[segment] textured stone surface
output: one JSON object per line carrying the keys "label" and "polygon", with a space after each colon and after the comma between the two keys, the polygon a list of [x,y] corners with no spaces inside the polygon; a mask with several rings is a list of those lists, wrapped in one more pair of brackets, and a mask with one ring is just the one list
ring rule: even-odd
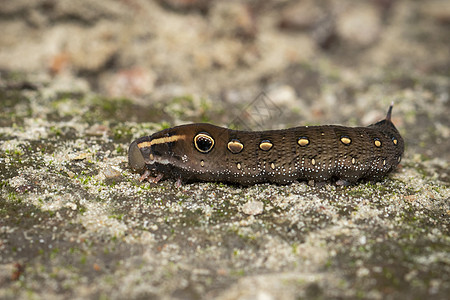
{"label": "textured stone surface", "polygon": [[[446,1],[366,1],[356,4],[352,0],[292,1],[112,1],[0,0],[0,219],[0,299],[141,299],[212,299],[315,299],[357,298],[372,299],[446,299],[450,291],[449,219],[450,103],[448,12]],[[327,185],[312,188],[303,182],[282,186],[263,184],[245,188],[217,183],[188,184],[177,187],[174,181],[139,183],[139,176],[127,168],[126,148],[133,139],[173,125],[203,121],[258,130],[312,124],[367,125],[384,117],[390,102],[395,101],[393,120],[405,139],[406,149],[400,168],[382,182],[346,187]]]}

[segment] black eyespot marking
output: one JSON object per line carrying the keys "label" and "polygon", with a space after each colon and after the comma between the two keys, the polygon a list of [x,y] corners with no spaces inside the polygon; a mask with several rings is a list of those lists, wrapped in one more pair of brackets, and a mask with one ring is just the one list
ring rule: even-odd
{"label": "black eyespot marking", "polygon": [[205,132],[202,132],[197,134],[194,138],[194,142],[195,148],[199,151],[203,153],[207,153],[213,149],[214,145],[214,140],[209,134]]}

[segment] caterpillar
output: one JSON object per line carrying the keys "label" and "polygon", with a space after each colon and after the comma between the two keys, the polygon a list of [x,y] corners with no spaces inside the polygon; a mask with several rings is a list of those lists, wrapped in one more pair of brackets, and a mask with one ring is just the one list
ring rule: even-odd
{"label": "caterpillar", "polygon": [[404,150],[404,141],[391,120],[393,105],[390,105],[385,119],[366,127],[348,127],[335,125],[303,126],[280,130],[256,131],[239,131],[204,123],[198,123],[178,126],[160,131],[148,136],[141,137],[131,143],[128,153],[128,160],[130,168],[142,174],[140,181],[146,180],[156,182],[164,178],[176,178],[178,185],[182,182],[207,181],[225,182],[234,184],[247,185],[266,182],[280,184],[287,184],[295,181],[306,180],[313,184],[331,181],[339,185],[354,184],[362,180],[379,181],[396,168],[402,157]]}

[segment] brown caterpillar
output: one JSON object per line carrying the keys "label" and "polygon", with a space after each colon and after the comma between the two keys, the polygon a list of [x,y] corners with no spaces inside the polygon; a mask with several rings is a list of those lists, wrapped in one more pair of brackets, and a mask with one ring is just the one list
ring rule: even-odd
{"label": "brown caterpillar", "polygon": [[132,169],[142,173],[141,181],[145,179],[157,182],[163,178],[173,178],[183,182],[202,181],[219,181],[246,185],[267,182],[285,184],[298,180],[306,180],[314,182],[336,181],[340,186],[355,183],[362,179],[376,181],[381,179],[397,167],[404,151],[404,142],[391,120],[392,104],[385,119],[366,127],[348,127],[332,125],[316,126],[304,126],[281,130],[257,131],[239,131],[204,123],[184,125],[163,130],[152,135],[139,138],[131,143],[128,154],[129,164]]}

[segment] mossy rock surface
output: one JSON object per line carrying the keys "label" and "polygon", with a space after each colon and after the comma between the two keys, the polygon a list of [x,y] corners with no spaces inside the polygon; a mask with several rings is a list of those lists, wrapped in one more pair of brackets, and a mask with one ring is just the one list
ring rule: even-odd
{"label": "mossy rock surface", "polygon": [[[140,7],[109,0],[96,5],[28,4],[21,0],[3,7],[5,31],[0,41],[9,51],[0,50],[0,299],[203,299],[339,299],[446,299],[450,293],[450,188],[449,165],[450,155],[448,18],[437,0],[424,5],[416,1],[375,2],[335,11],[333,23],[294,19],[309,1],[248,4],[240,1],[136,1]],[[171,126],[193,122],[207,122],[235,128],[274,129],[302,125],[333,124],[364,126],[383,118],[391,101],[395,101],[393,120],[405,140],[406,148],[400,167],[381,182],[342,187],[331,184],[313,187],[302,181],[287,185],[260,184],[248,187],[214,183],[175,184],[171,179],[155,183],[141,182],[127,166],[127,149],[132,140]],[[357,22],[359,16],[371,21],[363,35],[345,26],[347,21]],[[330,0],[318,5],[312,0],[311,16],[333,12]],[[79,35],[56,54],[52,43],[63,40],[65,30]],[[49,59],[32,60],[23,53]],[[162,19],[172,26],[160,27]],[[13,16],[27,16],[23,22]],[[42,36],[46,44],[32,36]],[[222,22],[234,17],[235,22]]]}

